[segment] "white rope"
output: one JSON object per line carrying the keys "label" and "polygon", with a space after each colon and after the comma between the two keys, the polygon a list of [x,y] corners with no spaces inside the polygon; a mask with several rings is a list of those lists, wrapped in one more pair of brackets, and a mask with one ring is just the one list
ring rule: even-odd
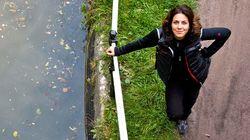
{"label": "white rope", "polygon": [[[118,60],[116,56],[113,57],[114,71],[112,72],[113,76],[114,88],[115,93],[116,109],[117,109],[118,123],[119,128],[120,140],[128,140],[125,115],[123,101],[121,85],[119,70],[118,64]],[[112,20],[112,30],[116,31],[117,33],[117,29],[118,13],[118,0],[113,0]],[[115,43],[111,43],[112,47],[116,47],[116,45]]]}

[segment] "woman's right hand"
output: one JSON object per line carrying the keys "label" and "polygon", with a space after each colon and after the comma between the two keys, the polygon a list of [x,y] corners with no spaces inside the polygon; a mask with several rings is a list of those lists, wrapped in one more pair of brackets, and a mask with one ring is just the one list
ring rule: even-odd
{"label": "woman's right hand", "polygon": [[107,55],[112,56],[116,55],[115,54],[114,47],[109,47],[106,51]]}

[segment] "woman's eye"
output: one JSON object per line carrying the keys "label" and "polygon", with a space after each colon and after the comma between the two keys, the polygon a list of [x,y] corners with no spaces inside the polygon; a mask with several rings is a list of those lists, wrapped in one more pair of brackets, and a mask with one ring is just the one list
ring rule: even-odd
{"label": "woman's eye", "polygon": [[182,24],[185,25],[188,23],[185,21],[183,21]]}
{"label": "woman's eye", "polygon": [[180,23],[177,21],[172,22],[175,24],[176,24]]}

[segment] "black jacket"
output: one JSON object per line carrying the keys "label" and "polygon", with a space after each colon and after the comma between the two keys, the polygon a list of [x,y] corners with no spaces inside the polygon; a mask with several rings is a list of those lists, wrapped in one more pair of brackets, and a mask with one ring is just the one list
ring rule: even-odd
{"label": "black jacket", "polygon": [[156,56],[156,68],[160,77],[164,82],[166,85],[170,78],[170,81],[180,81],[189,80],[193,81],[198,84],[202,84],[205,80],[208,74],[208,72],[210,64],[210,58],[205,58],[201,53],[201,47],[200,38],[196,37],[192,35],[188,35],[182,40],[177,40],[167,36],[163,33],[161,29],[159,29],[158,32],[159,39],[158,44]]}
{"label": "black jacket", "polygon": [[[175,77],[179,75],[183,76],[187,75],[187,78],[189,78],[200,84],[204,82],[207,76],[210,62],[210,57],[220,49],[231,34],[230,30],[226,28],[209,28],[205,29],[202,29],[200,38],[195,37],[191,34],[186,36],[184,40],[180,41],[175,40],[170,38],[164,34],[159,33],[157,28],[144,37],[136,41],[129,43],[126,45],[119,48],[115,48],[115,55],[117,56],[131,52],[137,50],[144,48],[151,47],[158,45],[157,49],[156,60],[156,67],[159,75],[165,84],[167,84],[170,76]],[[200,40],[214,40],[212,44],[208,48],[201,49]],[[172,76],[177,71],[183,71],[184,74],[180,74]],[[176,69],[172,72],[172,68]],[[180,59],[182,61],[177,61]]]}

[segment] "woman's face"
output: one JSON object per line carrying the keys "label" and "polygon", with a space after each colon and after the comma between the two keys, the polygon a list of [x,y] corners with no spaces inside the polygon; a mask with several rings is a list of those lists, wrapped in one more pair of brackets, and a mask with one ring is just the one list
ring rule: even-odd
{"label": "woman's face", "polygon": [[181,40],[184,39],[185,35],[188,33],[190,26],[189,28],[189,23],[188,18],[184,15],[185,14],[180,13],[176,14],[173,18],[171,25],[174,36],[177,40]]}

